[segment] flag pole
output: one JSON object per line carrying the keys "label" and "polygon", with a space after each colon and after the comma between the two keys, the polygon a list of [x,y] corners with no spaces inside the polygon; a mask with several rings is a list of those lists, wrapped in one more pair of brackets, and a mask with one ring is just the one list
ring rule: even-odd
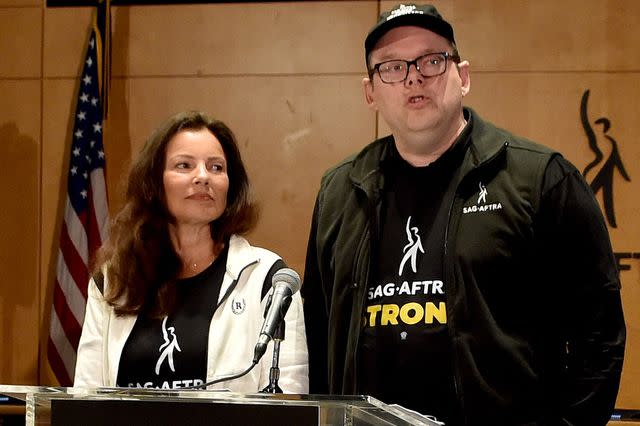
{"label": "flag pole", "polygon": [[98,53],[99,58],[101,58],[101,66],[99,70],[100,91],[103,109],[103,118],[107,119],[109,110],[109,97],[111,81],[111,0],[98,0],[97,11],[97,27],[101,44]]}

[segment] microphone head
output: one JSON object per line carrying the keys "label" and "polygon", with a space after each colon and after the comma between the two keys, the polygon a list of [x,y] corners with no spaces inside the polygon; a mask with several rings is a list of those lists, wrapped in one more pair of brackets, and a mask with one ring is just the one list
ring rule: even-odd
{"label": "microphone head", "polygon": [[277,283],[282,283],[286,285],[290,290],[292,295],[296,293],[301,287],[301,281],[299,276],[297,272],[289,268],[282,268],[276,272],[273,276],[272,281],[272,286],[275,287]]}

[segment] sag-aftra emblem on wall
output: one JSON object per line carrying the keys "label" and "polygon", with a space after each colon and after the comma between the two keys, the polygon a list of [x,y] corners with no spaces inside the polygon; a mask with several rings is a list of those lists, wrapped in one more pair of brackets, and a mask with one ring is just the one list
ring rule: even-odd
{"label": "sag-aftra emblem on wall", "polygon": [[[610,119],[604,116],[590,121],[588,103],[591,90],[587,89],[583,94],[580,104],[580,117],[589,147],[594,155],[594,159],[586,165],[582,173],[596,195],[601,195],[602,199],[604,214],[608,224],[612,228],[617,228],[618,224],[616,220],[614,200],[614,176],[618,173],[626,182],[631,182],[631,178],[625,168],[622,156],[617,142],[611,134],[612,128],[612,123]],[[633,252],[615,252],[619,270],[622,271],[631,269],[631,265],[620,262],[624,259],[640,259],[640,250]]]}

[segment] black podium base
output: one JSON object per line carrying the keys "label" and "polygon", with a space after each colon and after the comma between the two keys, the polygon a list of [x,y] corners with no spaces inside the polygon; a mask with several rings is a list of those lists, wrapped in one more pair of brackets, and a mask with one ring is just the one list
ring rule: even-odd
{"label": "black podium base", "polygon": [[253,405],[200,401],[158,401],[61,399],[51,401],[51,426],[78,426],[149,425],[157,426],[172,425],[209,426],[213,425],[244,426],[255,424],[267,426],[284,425],[317,426],[319,422],[319,408],[312,406],[273,405]]}

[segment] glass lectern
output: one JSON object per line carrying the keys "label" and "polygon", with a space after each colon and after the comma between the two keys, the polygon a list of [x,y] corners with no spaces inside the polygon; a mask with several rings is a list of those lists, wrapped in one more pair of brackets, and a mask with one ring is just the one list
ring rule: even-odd
{"label": "glass lectern", "polygon": [[184,390],[165,390],[106,388],[91,389],[0,385],[0,393],[26,402],[26,425],[74,426],[79,425],[151,425],[155,426],[172,425],[259,425],[263,426],[278,425],[314,426],[323,425],[377,426],[382,425],[439,425],[440,423],[397,406],[389,406],[369,396],[342,396],[279,394],[241,394],[224,391]]}

